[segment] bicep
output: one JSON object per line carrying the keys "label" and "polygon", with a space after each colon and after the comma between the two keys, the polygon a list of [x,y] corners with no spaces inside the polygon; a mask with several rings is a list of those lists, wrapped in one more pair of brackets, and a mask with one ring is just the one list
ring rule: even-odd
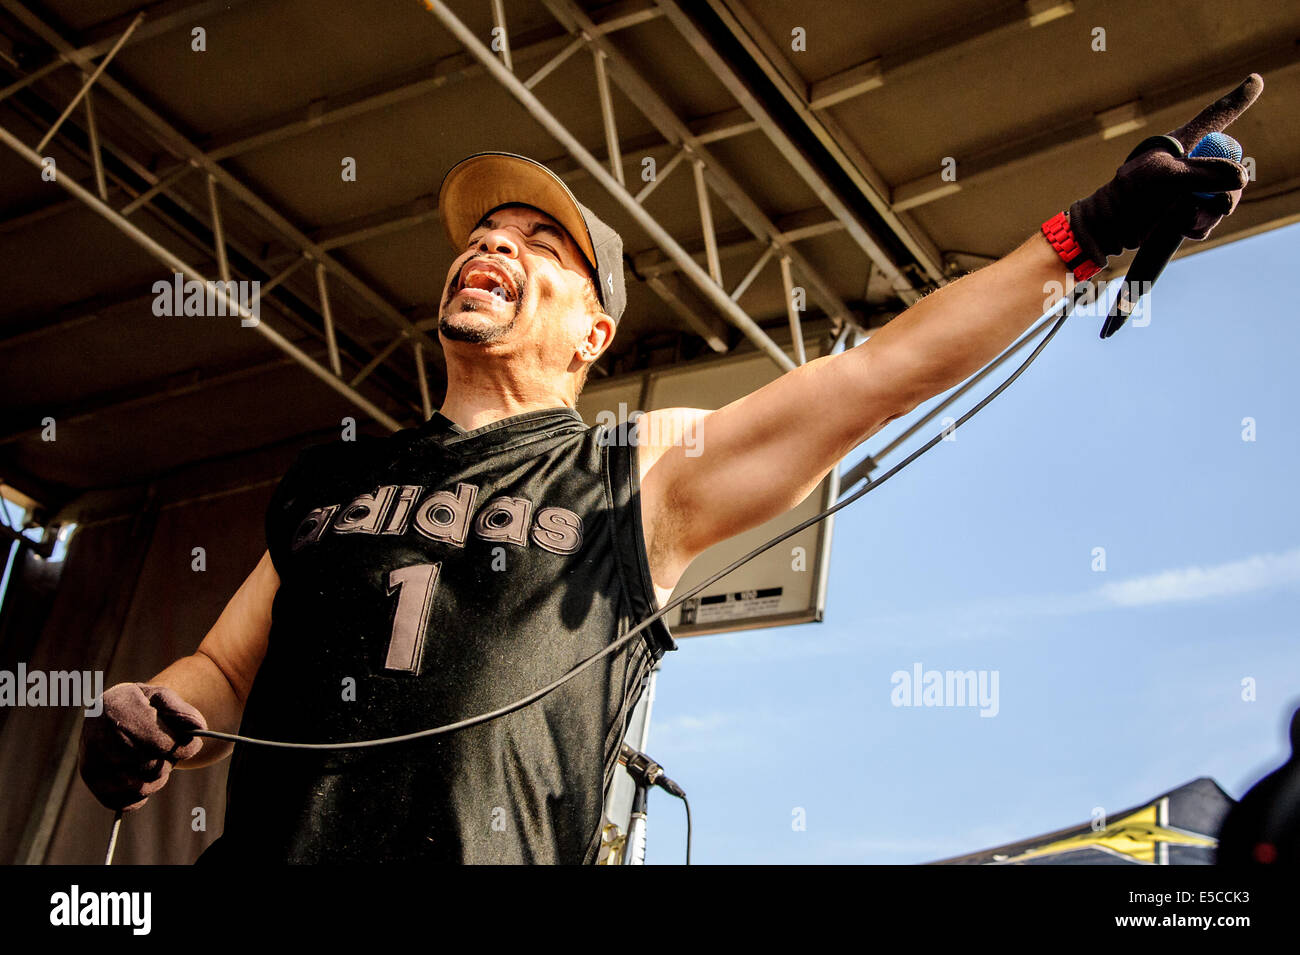
{"label": "bicep", "polygon": [[671,529],[672,545],[687,562],[712,545],[788,512],[802,502],[851,450],[905,410],[897,396],[872,377],[871,356],[865,344],[837,355],[816,359],[717,410],[671,409],[690,422],[690,438],[661,449],[644,479],[661,499],[664,528]]}

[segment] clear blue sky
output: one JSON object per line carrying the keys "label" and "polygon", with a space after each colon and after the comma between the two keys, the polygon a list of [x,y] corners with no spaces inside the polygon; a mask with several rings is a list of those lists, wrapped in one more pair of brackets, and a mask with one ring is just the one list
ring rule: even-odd
{"label": "clear blue sky", "polygon": [[[1090,820],[1094,806],[1114,814],[1202,775],[1214,778],[1234,799],[1286,758],[1285,728],[1300,699],[1300,511],[1295,496],[1300,464],[1300,326],[1288,287],[1300,246],[1300,224],[1183,258],[1170,266],[1152,295],[1150,324],[1099,341],[1099,316],[1075,314],[1025,374],[954,436],[836,517],[826,623],[681,640],[660,675],[648,750],[690,794],[695,820],[694,863],[918,863],[969,852]],[[976,708],[894,707],[890,674],[919,662],[927,669],[998,671],[999,713],[983,719]],[[680,863],[686,834],[681,805],[665,793],[650,796],[648,863]],[[865,443],[849,461],[892,438],[898,423]],[[885,467],[939,430],[931,424]],[[1245,417],[1256,419],[1256,441],[1241,440]],[[1244,678],[1256,680],[1256,701],[1242,701]],[[1092,570],[1095,547],[1105,547],[1106,571]],[[806,830],[791,828],[795,808],[806,813]],[[978,394],[982,395],[1015,366],[1009,363]]]}

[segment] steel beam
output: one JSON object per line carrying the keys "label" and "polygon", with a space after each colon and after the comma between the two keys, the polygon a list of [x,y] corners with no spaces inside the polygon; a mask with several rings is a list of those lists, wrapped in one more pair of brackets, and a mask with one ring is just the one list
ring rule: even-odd
{"label": "steel beam", "polygon": [[812,109],[819,110],[880,88],[886,83],[972,51],[993,41],[1016,35],[1074,12],[1074,4],[1065,0],[1028,0],[1020,6],[1010,5],[979,12],[977,19],[955,25],[939,33],[925,37],[902,48],[885,52],[862,63],[807,85],[805,98]]}
{"label": "steel beam", "polygon": [[809,132],[814,136],[895,235],[916,259],[931,281],[941,285],[946,281],[939,250],[924,231],[894,213],[891,206],[889,185],[829,113],[813,110],[805,84],[778,46],[771,41],[743,6],[726,4],[726,0],[708,0],[713,10],[769,78],[790,107],[800,116]]}
{"label": "steel beam", "polygon": [[646,277],[645,284],[690,328],[703,339],[712,351],[723,354],[729,350],[725,332],[726,326],[710,316],[701,315],[685,301],[680,288],[674,276],[667,274]]}
{"label": "steel beam", "polygon": [[85,80],[82,87],[44,136],[36,148],[37,153],[43,153],[45,148],[57,133],[62,124],[75,109],[78,103],[85,97],[121,48],[143,20],[143,13],[137,15],[130,26],[112,48],[104,59]]}
{"label": "steel beam", "polygon": [[788,257],[782,256],[780,260],[780,266],[785,296],[786,310],[796,357],[796,362],[800,365],[805,364],[807,360],[803,340],[803,336],[799,314],[794,302],[794,284]]}
{"label": "steel beam", "polygon": [[831,287],[793,245],[786,243],[771,221],[744,189],[709,152],[703,143],[644,79],[639,70],[622,57],[608,40],[591,34],[588,16],[570,0],[543,0],[548,9],[568,28],[590,38],[589,42],[606,53],[608,68],[629,99],[666,139],[688,150],[690,157],[705,162],[705,175],[714,193],[755,236],[778,243],[783,253],[789,255],[806,278],[811,296],[819,301],[826,312],[848,321],[851,314]]}
{"label": "steel beam", "polygon": [[650,180],[634,197],[637,202],[643,204],[652,192],[671,174],[687,155],[686,151],[683,147],[677,151],[662,169],[657,169]]}
{"label": "steel beam", "polygon": [[404,338],[399,335],[373,357],[358,373],[350,382],[351,386],[355,388],[389,356],[398,347],[404,342]]}
{"label": "steel beam", "polygon": [[769,245],[762,253],[739,283],[731,292],[731,297],[734,301],[738,301],[756,278],[763,268],[776,252],[775,246]]}
{"label": "steel beam", "polygon": [[[504,0],[491,0],[491,5],[494,24],[494,39],[499,39],[501,47],[500,52],[502,61],[507,70],[513,71],[513,66],[511,58],[508,35],[505,22]],[[417,362],[419,353],[417,349]]]}
{"label": "steel beam", "polygon": [[315,272],[316,281],[319,297],[321,312],[324,323],[329,364],[335,376],[342,376],[341,362],[335,332],[326,279],[326,268],[318,262]]}
{"label": "steel beam", "polygon": [[138,195],[119,210],[123,216],[129,216],[135,211],[148,203],[155,197],[168,189],[195,168],[187,163],[183,163],[165,174],[146,190]]}
{"label": "steel beam", "polygon": [[611,171],[620,186],[626,187],[623,168],[623,161],[619,146],[616,121],[611,92],[605,65],[605,54],[600,49],[592,49],[598,95],[601,108],[602,122],[605,136],[606,150]]}
{"label": "steel beam", "polygon": [[[715,50],[675,0],[658,0],[660,6],[691,48],[703,61],[714,76],[721,81],[731,95],[753,118],[784,159],[835,217],[843,223],[850,237],[877,267],[902,299],[909,304],[920,297],[910,280],[834,191],[781,126],[721,55]],[[807,276],[808,270],[800,269]]]}
{"label": "steel beam", "polygon": [[215,177],[209,175],[206,179],[206,183],[212,226],[214,248],[217,256],[218,274],[221,280],[227,283],[231,281],[231,274],[226,250],[226,246]]}
{"label": "steel beam", "polygon": [[565,62],[584,45],[581,38],[575,38],[524,81],[525,87],[531,90],[551,73]]}
{"label": "steel beam", "polygon": [[722,287],[723,282],[716,237],[708,191],[704,176],[704,163],[696,158],[692,163],[694,181],[709,274],[715,283]]}
{"label": "steel beam", "polygon": [[[803,239],[842,230],[842,225],[820,208],[785,215],[777,223],[778,233],[787,244]],[[781,254],[781,245],[755,237],[746,231],[734,230],[719,237],[718,252],[721,259],[730,259],[755,253],[760,254],[769,249]],[[638,276],[663,274],[678,269],[674,262],[652,250],[631,255]],[[693,255],[706,253],[703,246],[692,246],[687,249]],[[811,219],[816,215],[822,216],[821,220]],[[735,290],[730,295],[737,297]]]}
{"label": "steel beam", "polygon": [[[67,176],[56,180],[63,188],[129,237],[160,262],[189,279],[207,285],[207,279],[93,194]],[[399,430],[402,425],[313,359],[297,346],[274,330],[264,321],[257,321],[254,328],[274,345],[376,420],[392,430]],[[0,140],[37,169],[41,168],[42,158],[4,127],[0,127]],[[226,296],[228,309],[244,320],[255,320],[255,316],[234,297],[227,286],[223,291]]]}
{"label": "steel beam", "polygon": [[418,343],[414,347],[415,360],[423,413],[426,419],[432,416],[433,412],[425,368],[423,353],[423,346]]}
{"label": "steel beam", "polygon": [[[429,193],[400,202],[379,211],[364,214],[314,229],[307,235],[323,249],[329,251],[412,228],[437,219],[436,194]],[[645,136],[621,143],[624,153],[650,154],[670,148],[674,150],[673,156],[658,171],[657,175],[636,194],[637,201],[643,202],[667,177],[686,156],[685,149],[656,135],[650,143]],[[587,171],[566,155],[540,161],[571,185],[589,177]],[[710,116],[687,122],[693,133],[705,129],[713,129],[712,133],[701,133],[695,137],[700,142],[707,142],[746,131],[734,126],[720,127],[716,125],[717,117]],[[781,233],[790,242],[811,236],[793,234],[787,229]],[[283,253],[270,257],[273,264],[285,261]],[[608,162],[608,154],[592,153],[604,162]],[[843,226],[828,224],[823,231],[830,231]],[[748,129],[757,129],[756,124],[747,123]],[[574,41],[581,47],[583,40]]]}
{"label": "steel beam", "polygon": [[108,193],[93,106],[93,97],[88,93],[85,99],[86,123],[97,193],[102,200],[108,201]]}

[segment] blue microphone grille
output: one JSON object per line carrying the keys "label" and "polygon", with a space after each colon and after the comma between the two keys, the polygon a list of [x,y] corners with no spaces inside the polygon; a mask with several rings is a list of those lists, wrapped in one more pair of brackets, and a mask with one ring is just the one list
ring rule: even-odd
{"label": "blue microphone grille", "polygon": [[1189,155],[1193,157],[1223,158],[1238,162],[1242,161],[1243,153],[1241,145],[1233,138],[1221,132],[1211,132],[1198,141]]}

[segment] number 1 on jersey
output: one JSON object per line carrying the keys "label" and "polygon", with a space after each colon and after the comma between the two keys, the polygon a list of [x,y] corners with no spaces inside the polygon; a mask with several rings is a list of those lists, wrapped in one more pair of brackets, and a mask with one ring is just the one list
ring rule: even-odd
{"label": "number 1 on jersey", "polygon": [[412,672],[418,672],[424,647],[429,617],[441,566],[441,562],[433,564],[421,564],[408,566],[391,571],[388,580],[388,594],[398,591],[398,602],[385,665],[385,669]]}

